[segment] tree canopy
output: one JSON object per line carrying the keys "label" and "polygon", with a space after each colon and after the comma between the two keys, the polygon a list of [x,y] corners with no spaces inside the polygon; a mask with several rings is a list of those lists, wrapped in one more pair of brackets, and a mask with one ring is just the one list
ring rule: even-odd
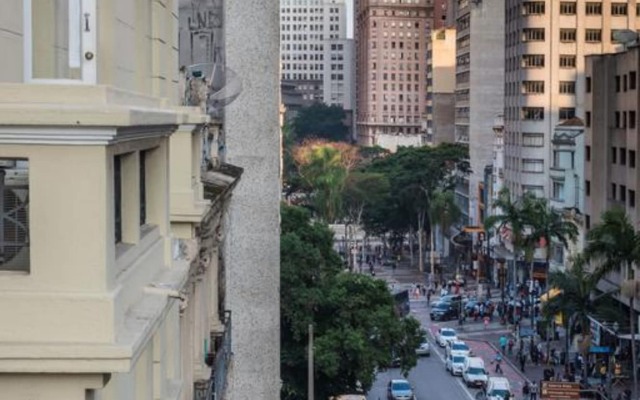
{"label": "tree canopy", "polygon": [[315,103],[313,105],[300,109],[293,121],[292,127],[296,137],[296,140],[300,142],[310,138],[324,139],[332,141],[350,141],[348,136],[349,132],[349,127],[345,124],[346,114],[342,107],[335,105],[326,105],[322,103]]}
{"label": "tree canopy", "polygon": [[325,224],[311,221],[308,211],[298,207],[282,206],[281,239],[281,365],[283,385],[282,398],[289,400],[306,399],[307,377],[307,331],[309,323],[314,325],[315,344],[314,348],[316,397],[324,399],[340,394],[353,392],[360,387],[366,391],[370,388],[374,380],[376,370],[388,366],[394,353],[401,358],[401,369],[406,372],[417,363],[415,350],[424,336],[418,321],[411,317],[401,318],[394,312],[394,300],[383,281],[364,275],[344,272],[339,256],[332,249],[332,233]]}

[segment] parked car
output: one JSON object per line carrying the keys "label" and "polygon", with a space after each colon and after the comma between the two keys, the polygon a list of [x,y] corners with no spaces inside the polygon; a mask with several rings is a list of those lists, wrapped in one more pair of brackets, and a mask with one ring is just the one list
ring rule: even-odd
{"label": "parked car", "polygon": [[426,339],[423,340],[423,341],[416,350],[416,354],[420,356],[430,356],[430,345]]}
{"label": "parked car", "polygon": [[462,378],[467,387],[485,387],[488,380],[488,376],[486,372],[484,362],[481,358],[477,357],[467,357],[464,365],[462,374]]}
{"label": "parked car", "polygon": [[445,327],[439,329],[437,334],[436,337],[436,341],[440,347],[446,347],[447,343],[450,341],[457,341],[457,333],[454,329]]}
{"label": "parked car", "polygon": [[451,375],[457,376],[461,376],[466,358],[465,356],[461,355],[457,355],[449,355],[446,360],[445,367],[447,371],[451,373]]}
{"label": "parked car", "polygon": [[388,383],[387,392],[387,396],[388,400],[416,400],[413,389],[411,385],[407,380],[403,379],[393,379]]}
{"label": "parked car", "polygon": [[462,341],[457,340],[455,341],[449,341],[445,349],[445,352],[447,356],[451,355],[455,355],[467,357],[471,355],[471,351],[467,344]]}
{"label": "parked car", "polygon": [[438,302],[432,305],[430,313],[431,320],[436,321],[443,321],[457,319],[458,315],[457,308],[451,303],[442,302]]}
{"label": "parked car", "polygon": [[485,398],[488,400],[502,400],[507,397],[508,393],[510,398],[513,398],[513,394],[511,390],[509,381],[504,377],[492,377],[488,379],[485,392],[486,392]]}

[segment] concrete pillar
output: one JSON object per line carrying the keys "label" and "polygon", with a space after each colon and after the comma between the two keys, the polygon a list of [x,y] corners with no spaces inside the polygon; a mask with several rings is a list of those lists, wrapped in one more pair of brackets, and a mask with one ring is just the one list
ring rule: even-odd
{"label": "concrete pillar", "polygon": [[232,347],[234,358],[226,398],[237,400],[280,399],[279,270],[279,207],[281,190],[280,177],[281,142],[279,120],[279,2],[259,0],[240,1],[225,1],[224,8],[226,65],[237,73],[243,84],[243,91],[235,101],[225,109],[224,129],[226,134],[227,162],[244,168],[244,173],[231,198],[227,238],[224,245],[227,271],[227,294],[225,308],[232,310]]}

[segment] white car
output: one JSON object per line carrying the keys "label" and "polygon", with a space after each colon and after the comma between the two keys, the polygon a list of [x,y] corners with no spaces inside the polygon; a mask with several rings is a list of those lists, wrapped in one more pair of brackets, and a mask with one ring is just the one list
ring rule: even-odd
{"label": "white car", "polygon": [[457,340],[455,341],[448,341],[446,348],[446,356],[453,355],[458,355],[468,357],[471,355],[471,351],[467,344],[462,341]]}
{"label": "white car", "polygon": [[429,343],[425,340],[423,340],[423,341],[420,345],[416,350],[416,354],[419,356],[430,356],[430,347]]}
{"label": "white car", "polygon": [[486,390],[486,400],[502,400],[507,397],[508,393],[512,399],[513,395],[510,388],[510,384],[507,378],[501,377],[492,377],[488,379]]}
{"label": "white car", "polygon": [[447,343],[451,341],[457,341],[457,334],[455,330],[451,328],[449,328],[443,327],[445,328],[440,328],[436,336],[436,341],[440,347],[446,347]]}
{"label": "white car", "polygon": [[448,372],[452,375],[457,376],[462,376],[463,369],[466,358],[466,356],[453,354],[448,356],[446,360],[445,367]]}
{"label": "white car", "polygon": [[467,387],[473,386],[476,387],[485,387],[488,380],[488,376],[485,369],[484,362],[481,358],[477,357],[467,357],[465,361],[462,374],[462,378]]}

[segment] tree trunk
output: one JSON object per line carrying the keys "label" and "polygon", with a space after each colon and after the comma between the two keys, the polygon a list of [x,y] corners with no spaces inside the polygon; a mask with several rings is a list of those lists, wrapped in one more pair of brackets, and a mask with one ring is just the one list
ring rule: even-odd
{"label": "tree trunk", "polygon": [[410,263],[413,268],[414,265],[414,260],[413,241],[413,230],[411,227],[409,231],[409,236],[408,240],[410,253]]}
{"label": "tree trunk", "polygon": [[425,214],[426,213],[422,212],[418,214],[418,233],[419,255],[419,271],[424,273],[424,230]]}
{"label": "tree trunk", "polygon": [[630,315],[631,346],[632,358],[633,380],[632,393],[632,399],[637,399],[637,390],[638,378],[637,374],[636,347],[634,323],[634,300],[635,294],[632,294],[629,301]]}
{"label": "tree trunk", "polygon": [[433,227],[430,232],[430,261],[431,277],[431,281],[433,282],[435,278],[435,230]]}

